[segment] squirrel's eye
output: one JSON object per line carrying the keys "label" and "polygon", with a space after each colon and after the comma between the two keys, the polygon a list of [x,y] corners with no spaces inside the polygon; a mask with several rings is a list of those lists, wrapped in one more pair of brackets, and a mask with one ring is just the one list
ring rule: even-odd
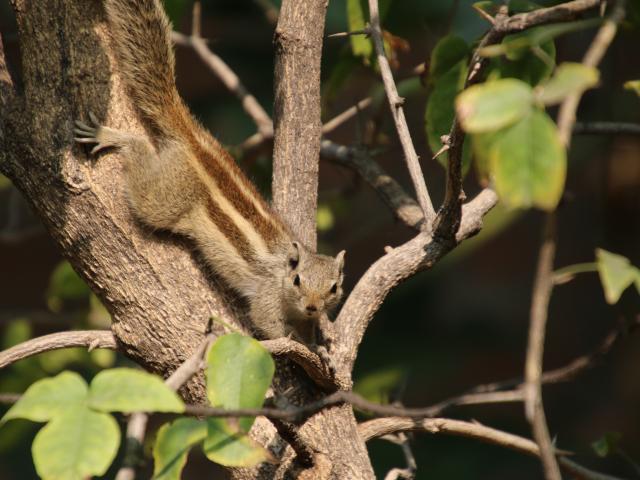
{"label": "squirrel's eye", "polygon": [[334,283],[331,288],[330,291],[331,294],[336,294],[337,292],[337,283]]}
{"label": "squirrel's eye", "polygon": [[300,285],[300,278],[298,274],[296,274],[294,278],[293,283],[294,285],[299,287]]}

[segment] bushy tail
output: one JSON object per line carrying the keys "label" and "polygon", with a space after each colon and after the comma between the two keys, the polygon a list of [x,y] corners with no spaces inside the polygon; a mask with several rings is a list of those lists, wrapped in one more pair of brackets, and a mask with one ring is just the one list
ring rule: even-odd
{"label": "bushy tail", "polygon": [[161,137],[173,137],[180,131],[187,113],[175,87],[174,55],[171,39],[171,26],[160,0],[104,0],[113,46],[116,52],[119,70],[135,106],[156,134]]}

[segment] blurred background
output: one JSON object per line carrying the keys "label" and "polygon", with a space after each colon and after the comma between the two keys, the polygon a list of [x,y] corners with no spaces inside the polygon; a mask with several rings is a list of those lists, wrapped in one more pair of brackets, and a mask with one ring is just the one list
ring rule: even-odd
{"label": "blurred background", "polygon": [[[397,394],[406,406],[426,406],[461,393],[479,384],[518,377],[523,373],[531,292],[544,215],[537,210],[509,211],[498,207],[487,217],[485,229],[429,271],[417,275],[394,290],[375,317],[365,337],[356,366],[356,388],[370,399],[383,402]],[[11,183],[0,175],[0,344],[3,349],[32,337],[63,330],[109,328],[109,315],[60,255],[57,248]],[[625,256],[640,267],[640,135],[576,135],[571,149],[565,198],[559,210],[559,241],[556,268],[593,261],[596,247]],[[600,364],[570,382],[544,387],[544,399],[549,427],[559,447],[575,452],[577,462],[626,478],[640,477],[640,332],[625,335]],[[451,31],[472,44],[488,27],[466,0],[397,0],[388,2],[383,25],[394,52],[394,74],[405,103],[409,125],[435,205],[443,198],[444,170],[432,157],[425,130],[425,109],[431,86],[427,75],[416,75],[416,67],[426,63],[436,42]],[[329,253],[347,249],[346,282],[348,291],[387,245],[396,246],[413,237],[413,232],[398,222],[369,186],[353,171],[323,159],[320,171],[319,250]],[[325,40],[323,60],[323,121],[327,121],[365,97],[375,98],[372,105],[328,135],[336,143],[369,148],[383,168],[412,193],[412,189],[386,102],[380,96],[380,80],[370,57],[354,55],[349,37]],[[273,106],[273,15],[280,3],[266,0],[204,0],[202,33],[215,53],[224,59],[269,113]],[[610,331],[640,315],[640,297],[635,287],[628,288],[615,305],[607,305],[597,272],[582,274],[554,290],[550,308],[544,368],[555,368],[596,349]],[[232,151],[244,169],[268,197],[271,159],[268,148],[244,150],[241,143],[257,130],[236,99],[191,50],[177,46],[178,88],[198,118]],[[418,434],[411,440],[420,479],[541,479],[538,460],[469,439]],[[601,86],[585,94],[577,116],[580,121],[640,122],[640,97],[622,87],[625,81],[640,78],[640,8],[637,1],[630,2],[628,18],[601,65]],[[68,368],[90,377],[100,369],[130,363],[112,352],[68,349],[28,358],[0,372],[0,392],[23,392],[33,381]],[[0,480],[36,478],[29,446],[39,426],[25,421],[13,421],[0,427]],[[531,434],[520,403],[455,408],[447,416],[479,422],[529,438]],[[579,61],[596,31],[593,27],[556,38],[557,61]],[[368,444],[378,477],[392,468],[405,466],[400,447],[378,440]],[[0,26],[10,63],[19,65],[16,30],[8,0],[0,0]],[[347,0],[332,0],[328,7],[326,34],[348,31]],[[172,0],[165,3],[178,31],[190,33],[191,2]],[[200,453],[192,452],[184,478],[202,478],[216,471]],[[472,168],[464,183],[469,198],[480,189]]]}

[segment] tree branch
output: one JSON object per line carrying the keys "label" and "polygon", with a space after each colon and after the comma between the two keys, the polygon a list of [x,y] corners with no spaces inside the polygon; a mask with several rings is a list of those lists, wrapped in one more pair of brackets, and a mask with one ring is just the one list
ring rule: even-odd
{"label": "tree branch", "polygon": [[546,480],[561,480],[560,470],[556,460],[546,421],[542,400],[541,380],[546,326],[550,296],[554,286],[553,277],[553,265],[556,247],[556,221],[555,212],[547,215],[543,241],[540,251],[531,304],[529,336],[525,367],[525,375],[524,396],[526,417],[532,427],[534,437],[540,448],[540,454]]}
{"label": "tree branch", "polygon": [[295,0],[286,0],[282,2],[275,34],[274,123],[273,179],[272,192],[274,208],[289,224],[297,238],[310,249],[316,250],[316,219],[321,123],[320,94],[320,67],[327,2],[323,0],[313,0],[302,2]]}
{"label": "tree branch", "polygon": [[92,331],[71,331],[55,333],[32,339],[21,343],[4,351],[0,352],[0,369],[5,367],[19,360],[41,353],[62,348],[79,347],[85,347],[91,350],[98,348],[103,348],[115,350],[119,349],[116,339],[112,332],[108,330],[96,330]]}
{"label": "tree branch", "polygon": [[578,122],[573,127],[573,135],[587,134],[606,135],[640,135],[640,124],[617,122],[606,122],[603,121],[599,122]]}
{"label": "tree branch", "polygon": [[391,112],[402,147],[406,162],[416,193],[418,202],[426,219],[426,227],[430,228],[435,218],[435,213],[431,199],[429,195],[424,176],[410,134],[402,106],[404,100],[399,96],[384,49],[384,45],[380,23],[378,5],[378,0],[368,0],[371,26],[371,34],[376,50],[378,63],[382,77]]}
{"label": "tree branch", "polygon": [[254,96],[248,91],[239,78],[220,57],[211,51],[207,45],[205,40],[199,36],[194,35],[188,36],[178,32],[174,31],[172,37],[174,43],[192,48],[200,58],[215,75],[223,82],[227,89],[237,97],[246,113],[252,118],[258,129],[259,134],[264,137],[269,138],[273,136],[273,125],[270,117],[262,107]]}
{"label": "tree branch", "polygon": [[[589,67],[597,67],[603,57],[616,34],[619,24],[623,19],[625,15],[625,2],[622,0],[618,0],[615,5],[612,13],[608,19],[603,23],[582,60],[582,64]],[[576,120],[576,112],[583,92],[579,91],[573,93],[566,98],[560,106],[557,120],[559,135],[562,142],[567,148],[570,146],[572,129]]]}
{"label": "tree branch", "polygon": [[[359,432],[365,441],[401,431],[414,431],[435,434],[443,434],[475,439],[487,443],[492,444],[534,456],[540,456],[539,446],[533,441],[479,424],[457,420],[438,418],[418,420],[399,417],[390,418],[381,418],[367,421],[359,425]],[[580,479],[587,480],[621,480],[621,479],[587,469],[564,457],[560,457],[559,462],[564,470]],[[555,454],[561,454],[557,450]]]}

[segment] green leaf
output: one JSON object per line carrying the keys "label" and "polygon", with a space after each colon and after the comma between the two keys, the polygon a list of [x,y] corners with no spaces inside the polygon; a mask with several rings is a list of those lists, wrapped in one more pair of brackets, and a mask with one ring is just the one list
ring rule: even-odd
{"label": "green leaf", "polygon": [[182,470],[186,462],[189,449],[194,445],[202,441],[206,437],[207,431],[207,424],[203,421],[190,418],[182,418],[173,422],[164,424],[158,431],[157,437],[153,448],[154,466],[154,480],[180,480]]}
{"label": "green leaf", "polygon": [[460,64],[463,59],[466,68],[466,61],[469,54],[469,47],[464,39],[456,35],[450,34],[440,39],[431,52],[429,68],[430,80],[435,81],[454,68],[460,69]]}
{"label": "green leaf", "polygon": [[[211,348],[208,355],[207,384],[207,393],[212,406],[230,409],[245,408],[260,408],[263,403],[265,394],[271,383],[275,367],[269,352],[255,339],[235,333],[231,333],[218,338]],[[254,418],[241,418],[239,421],[241,429],[246,432],[251,428]]]}
{"label": "green leaf", "polygon": [[30,322],[25,318],[19,318],[11,321],[9,324],[5,326],[5,331],[2,340],[2,350],[7,349],[32,338],[32,328]]}
{"label": "green leaf", "polygon": [[45,480],[82,480],[92,476],[102,476],[111,464],[117,452],[120,441],[120,432],[116,421],[111,415],[93,411],[85,407],[70,410],[55,418],[37,433],[32,446],[32,454],[36,470],[39,476]]}
{"label": "green leaf", "polygon": [[[449,134],[455,113],[454,104],[456,96],[463,87],[467,71],[465,58],[436,80],[428,99],[425,114],[426,133],[429,145],[434,154],[439,151],[442,146],[441,136]],[[471,158],[468,142],[463,143],[463,156],[462,161],[463,173],[467,172],[470,164]],[[437,157],[438,161],[446,168],[448,157],[446,151]]]}
{"label": "green leaf", "polygon": [[600,277],[607,303],[614,304],[618,301],[624,291],[635,281],[637,281],[637,271],[627,258],[621,255],[615,254],[602,249],[596,249],[596,258]]}
{"label": "green leaf", "polygon": [[52,273],[47,291],[47,302],[49,307],[54,311],[59,311],[65,301],[78,301],[89,297],[90,291],[88,287],[73,269],[67,260],[59,263]]}
{"label": "green leaf", "polygon": [[531,110],[533,102],[533,92],[530,86],[523,82],[515,79],[501,79],[491,82],[472,86],[461,93],[456,100],[456,111],[463,127],[468,133],[481,133],[500,129],[516,122],[528,114]]}
{"label": "green leaf", "polygon": [[96,375],[91,383],[89,393],[89,405],[96,410],[111,412],[112,411],[127,412],[173,412],[180,413],[184,411],[184,404],[175,392],[165,385],[159,377],[143,371],[126,368],[117,368],[100,372]]}
{"label": "green leaf", "polygon": [[594,451],[599,457],[603,458],[617,452],[619,442],[622,436],[620,432],[607,432],[604,436],[597,440],[591,443],[591,445]]}
{"label": "green leaf", "polygon": [[534,87],[550,76],[555,66],[556,49],[553,40],[542,44],[538,47],[525,49],[519,57],[510,59],[506,57],[492,59],[490,76],[500,78],[516,78],[525,82]]}
{"label": "green leaf", "polygon": [[231,421],[220,418],[209,418],[207,421],[207,435],[203,447],[205,455],[211,460],[222,465],[238,467],[249,467],[265,461],[274,462],[273,456],[264,448],[247,435],[245,433],[239,432],[237,427],[232,426]]}
{"label": "green leaf", "polygon": [[354,386],[354,391],[369,400],[384,403],[389,403],[389,394],[398,388],[406,378],[406,368],[397,366],[386,368],[372,372],[357,380]]}
{"label": "green leaf", "polygon": [[74,372],[65,371],[54,377],[40,380],[31,385],[21,397],[3,417],[0,423],[16,418],[22,418],[37,422],[44,422],[60,416],[69,411],[73,411],[85,404],[87,397],[87,385],[80,375]]}
{"label": "green leaf", "polygon": [[551,105],[559,103],[570,94],[576,92],[580,92],[593,87],[599,82],[599,71],[593,67],[589,67],[579,63],[566,62],[558,66],[555,73],[551,79],[543,85],[536,89],[536,94],[537,100],[546,105]]}
{"label": "green leaf", "polygon": [[639,96],[640,96],[640,80],[632,80],[624,83],[624,88],[628,90],[630,90],[634,92]]}
{"label": "green leaf", "polygon": [[[366,25],[366,20],[368,12],[366,12],[361,0],[347,0],[347,18],[349,31],[356,31],[363,30]],[[362,57],[367,65],[373,52],[373,45],[371,39],[364,35],[352,35],[349,37],[353,55],[357,57]]]}
{"label": "green leaf", "polygon": [[525,208],[533,206],[547,210],[553,210],[559,201],[563,191],[566,172],[566,152],[559,139],[555,125],[545,112],[536,109],[510,127],[496,133],[489,148],[489,168],[494,179],[496,190],[501,199],[507,206]]}

